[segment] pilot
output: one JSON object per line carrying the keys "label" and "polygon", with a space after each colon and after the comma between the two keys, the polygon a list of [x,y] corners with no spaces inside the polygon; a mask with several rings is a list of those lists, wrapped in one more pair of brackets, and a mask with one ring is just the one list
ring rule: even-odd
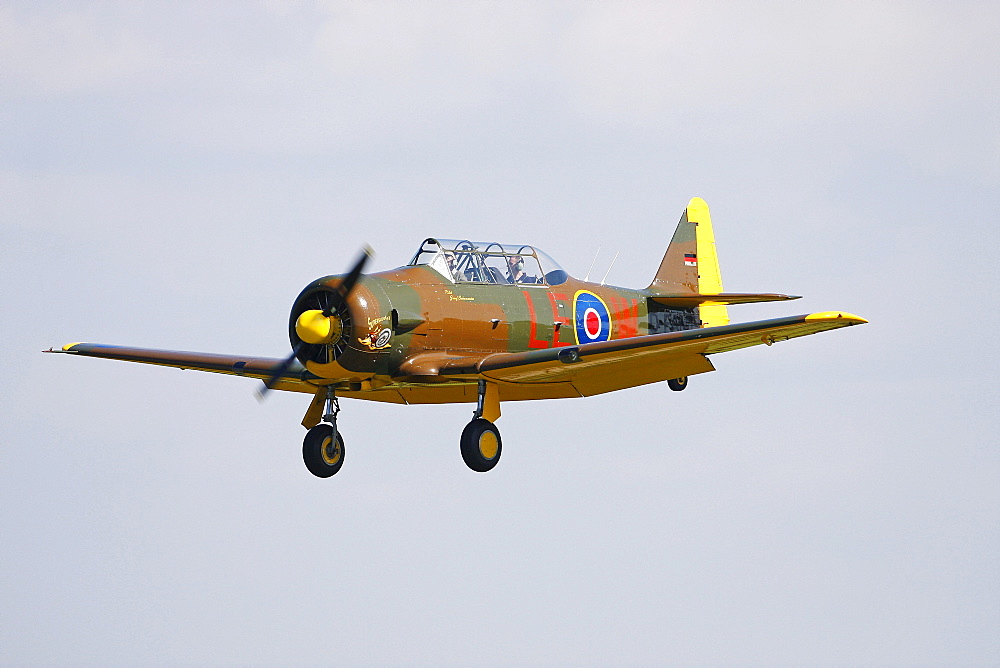
{"label": "pilot", "polygon": [[453,278],[455,277],[456,265],[456,258],[455,253],[447,250],[444,254],[450,272]]}
{"label": "pilot", "polygon": [[524,260],[522,256],[517,255],[507,256],[508,274],[508,283],[537,283],[536,278],[527,275],[524,271]]}

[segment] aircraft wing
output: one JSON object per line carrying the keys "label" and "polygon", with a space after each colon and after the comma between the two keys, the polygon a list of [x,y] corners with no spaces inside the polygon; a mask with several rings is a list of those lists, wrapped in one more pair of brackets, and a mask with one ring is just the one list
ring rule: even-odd
{"label": "aircraft wing", "polygon": [[789,339],[867,322],[858,316],[840,312],[824,312],[715,327],[643,336],[518,353],[500,353],[486,356],[472,365],[468,361],[460,359],[442,364],[439,373],[443,376],[476,373],[501,383],[530,384],[570,383],[579,394],[586,396],[715,370],[707,356],[762,344],[768,345]]}
{"label": "aircraft wing", "polygon": [[[172,351],[88,343],[75,343],[64,346],[61,350],[50,349],[44,352],[62,353],[151,364],[184,369],[191,369],[267,380],[285,361],[279,358],[258,357],[179,351]],[[305,369],[298,361],[294,361],[290,367],[274,385],[275,389],[315,393],[316,387],[305,381],[316,377]]]}

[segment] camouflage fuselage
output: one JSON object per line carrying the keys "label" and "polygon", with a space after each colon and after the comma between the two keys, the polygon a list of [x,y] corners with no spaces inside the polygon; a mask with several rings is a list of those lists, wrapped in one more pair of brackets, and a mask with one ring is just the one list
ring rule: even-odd
{"label": "camouflage fuselage", "polygon": [[[649,300],[649,292],[596,284],[567,277],[559,285],[452,282],[428,266],[410,266],[363,276],[348,299],[350,323],[345,327],[342,353],[300,359],[319,385],[334,379],[338,390],[364,392],[374,400],[369,391],[381,388],[434,384],[435,361],[504,352],[523,352],[700,327],[696,309],[669,309]],[[296,301],[290,317],[290,335],[293,346],[299,342],[293,325],[311,293],[338,288],[341,276],[328,276],[309,284]],[[437,380],[440,385],[476,383],[474,375],[467,378],[451,376]],[[464,391],[458,400],[441,396],[416,401],[471,401]]]}

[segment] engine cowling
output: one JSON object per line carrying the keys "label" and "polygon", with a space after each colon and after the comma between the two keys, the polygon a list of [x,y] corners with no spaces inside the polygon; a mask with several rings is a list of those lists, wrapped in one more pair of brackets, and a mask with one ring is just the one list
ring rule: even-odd
{"label": "engine cowling", "polygon": [[304,288],[295,301],[290,312],[289,333],[291,346],[298,351],[297,358],[309,371],[321,377],[353,383],[369,379],[380,371],[388,354],[393,335],[391,319],[391,305],[384,293],[377,285],[362,278],[345,298],[338,289],[344,276],[329,276],[317,280]]}

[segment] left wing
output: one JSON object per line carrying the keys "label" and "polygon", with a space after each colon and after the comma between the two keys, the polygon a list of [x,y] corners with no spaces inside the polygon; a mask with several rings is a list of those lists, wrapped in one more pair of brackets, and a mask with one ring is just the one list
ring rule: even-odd
{"label": "left wing", "polygon": [[[75,343],[64,346],[61,350],[50,349],[43,352],[62,353],[159,365],[183,369],[191,369],[254,378],[264,380],[269,378],[283,365],[284,359],[194,352],[159,350],[90,343]],[[275,389],[312,393],[316,393],[316,386],[307,381],[318,378],[295,360],[289,368],[274,385]]]}
{"label": "left wing", "polygon": [[586,396],[715,370],[706,356],[761,344],[769,345],[789,339],[868,322],[862,318],[844,312],[822,312],[753,322],[620,339],[519,353],[500,353],[487,356],[474,363],[461,359],[443,363],[439,371],[440,376],[477,374],[500,383],[529,384],[569,383],[582,395]]}

